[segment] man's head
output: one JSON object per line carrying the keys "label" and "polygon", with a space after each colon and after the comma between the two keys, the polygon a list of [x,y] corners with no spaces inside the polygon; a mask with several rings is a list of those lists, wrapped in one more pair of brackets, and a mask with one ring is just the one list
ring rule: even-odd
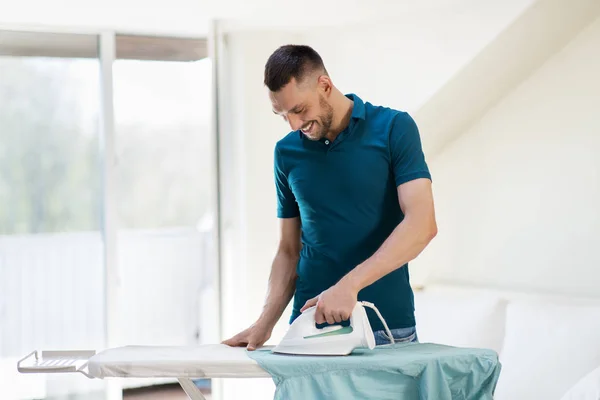
{"label": "man's head", "polygon": [[319,54],[309,46],[301,45],[286,45],[278,48],[269,58],[265,66],[264,82],[268,89],[274,112],[283,117],[290,125],[293,130],[301,130],[309,139],[318,140],[326,136],[331,127],[333,119],[333,108],[330,102],[333,86]]}

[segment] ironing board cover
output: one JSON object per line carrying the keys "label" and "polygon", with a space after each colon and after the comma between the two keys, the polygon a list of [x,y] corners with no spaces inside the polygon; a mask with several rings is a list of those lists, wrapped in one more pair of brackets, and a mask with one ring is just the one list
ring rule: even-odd
{"label": "ironing board cover", "polygon": [[492,399],[501,369],[497,353],[486,349],[461,348],[428,343],[404,343],[391,345],[379,346],[372,350],[358,349],[348,356],[306,356],[277,354],[265,349],[247,353],[271,374],[276,385],[275,400],[314,399],[365,399],[380,400],[395,399],[445,400],[456,399],[473,400]]}
{"label": "ironing board cover", "polygon": [[247,356],[245,348],[230,347],[222,344],[209,344],[193,346],[130,346],[118,347],[105,350],[89,358],[88,367],[90,375],[98,378],[117,377],[135,377],[140,378],[159,377],[190,378],[265,377],[271,376],[253,360]]}

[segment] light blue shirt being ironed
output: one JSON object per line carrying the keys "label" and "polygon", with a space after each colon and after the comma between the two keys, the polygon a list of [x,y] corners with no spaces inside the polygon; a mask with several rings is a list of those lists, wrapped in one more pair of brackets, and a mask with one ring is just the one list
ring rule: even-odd
{"label": "light blue shirt being ironed", "polygon": [[428,343],[405,343],[401,344],[378,346],[374,350],[358,349],[348,356],[305,356],[276,354],[267,349],[246,352],[260,366],[271,374],[276,385],[275,400],[307,400],[334,399],[347,400],[358,399],[381,400],[417,399],[422,400],[449,400],[454,399],[473,400],[492,399],[501,369],[497,353],[491,350],[454,347]]}

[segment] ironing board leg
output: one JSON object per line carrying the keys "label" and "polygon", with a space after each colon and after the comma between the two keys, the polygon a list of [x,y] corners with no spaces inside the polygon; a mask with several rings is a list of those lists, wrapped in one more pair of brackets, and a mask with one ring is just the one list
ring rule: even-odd
{"label": "ironing board leg", "polygon": [[206,400],[198,387],[194,383],[191,379],[187,378],[177,378],[181,386],[190,399],[191,400]]}

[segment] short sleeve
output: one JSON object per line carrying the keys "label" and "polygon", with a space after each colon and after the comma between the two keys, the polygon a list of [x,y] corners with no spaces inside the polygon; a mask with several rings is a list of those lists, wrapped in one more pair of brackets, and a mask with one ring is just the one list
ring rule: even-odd
{"label": "short sleeve", "polygon": [[277,200],[277,218],[291,218],[299,216],[299,210],[298,205],[289,184],[287,175],[283,167],[283,159],[276,145],[274,155],[274,170]]}
{"label": "short sleeve", "polygon": [[397,186],[409,181],[420,178],[426,178],[431,180],[430,172],[423,153],[419,131],[415,122],[411,116],[405,112],[400,112],[395,118],[391,127],[389,142],[392,167],[396,185]]}

